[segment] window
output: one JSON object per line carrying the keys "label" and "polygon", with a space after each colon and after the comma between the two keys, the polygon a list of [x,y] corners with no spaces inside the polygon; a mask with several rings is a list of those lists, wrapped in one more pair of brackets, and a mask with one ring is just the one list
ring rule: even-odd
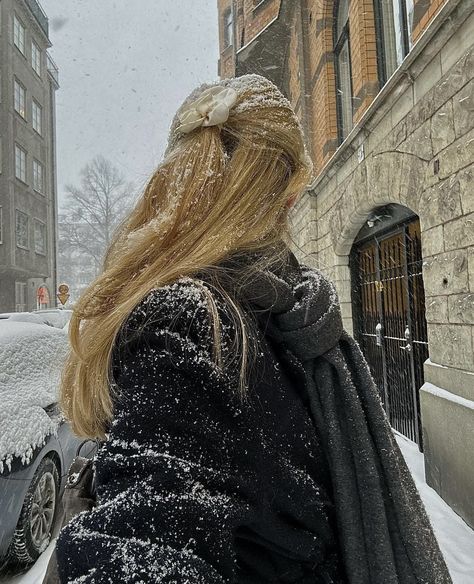
{"label": "window", "polygon": [[28,215],[25,213],[16,209],[16,226],[15,230],[16,234],[16,246],[23,248],[28,249]]}
{"label": "window", "polygon": [[33,162],[33,186],[34,190],[38,192],[43,193],[44,187],[43,179],[44,175],[43,170],[43,165],[38,161],[34,159]]}
{"label": "window", "polygon": [[24,86],[16,79],[14,81],[14,107],[16,112],[19,113],[22,117],[26,119],[26,90]]}
{"label": "window", "polygon": [[41,50],[37,44],[33,41],[32,42],[32,53],[31,57],[32,61],[32,66],[33,70],[37,73],[38,76],[41,76]]}
{"label": "window", "polygon": [[15,308],[17,312],[26,311],[27,306],[26,305],[26,282],[21,282],[15,281]]}
{"label": "window", "polygon": [[21,51],[21,53],[25,54],[25,28],[21,22],[15,14],[13,25],[13,38],[15,46]]}
{"label": "window", "polygon": [[352,89],[352,79],[350,57],[349,28],[349,0],[340,0],[335,5],[334,51],[335,59],[337,112],[338,122],[338,138],[340,143],[346,138],[352,128],[353,124]]}
{"label": "window", "polygon": [[233,19],[232,10],[228,9],[224,14],[224,48],[227,48],[233,44]]}
{"label": "window", "polygon": [[375,15],[377,27],[377,46],[380,57],[379,60],[379,75],[382,86],[399,66],[410,50],[412,45],[411,34],[412,30],[413,10],[413,0],[375,0]]}
{"label": "window", "polygon": [[34,248],[35,252],[41,254],[46,255],[46,224],[36,219],[34,221]]}
{"label": "window", "polygon": [[42,134],[42,107],[37,101],[33,99],[32,104],[32,122],[33,128],[37,133]]}
{"label": "window", "polygon": [[15,144],[15,176],[20,180],[26,183],[26,158],[27,154],[25,150],[19,146]]}
{"label": "window", "polygon": [[3,242],[3,208],[4,207],[0,206],[0,244],[4,243]]}

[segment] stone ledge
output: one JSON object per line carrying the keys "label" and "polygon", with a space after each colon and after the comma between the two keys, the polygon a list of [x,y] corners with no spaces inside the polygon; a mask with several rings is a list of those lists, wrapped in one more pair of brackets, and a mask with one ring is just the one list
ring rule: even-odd
{"label": "stone ledge", "polygon": [[425,469],[427,484],[436,490],[439,494],[470,526],[474,526],[474,507],[472,495],[474,491],[474,402],[426,382],[420,392],[421,413],[423,432],[425,463]]}
{"label": "stone ledge", "polygon": [[[425,381],[465,399],[474,400],[474,372],[467,371],[434,363],[428,359],[424,364]],[[421,391],[424,391],[422,386]]]}

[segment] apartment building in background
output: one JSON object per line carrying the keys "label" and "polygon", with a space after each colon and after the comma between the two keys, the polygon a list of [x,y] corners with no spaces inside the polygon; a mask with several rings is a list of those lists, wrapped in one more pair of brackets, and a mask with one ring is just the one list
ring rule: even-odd
{"label": "apartment building in background", "polygon": [[473,0],[218,0],[220,43],[219,76],[224,77],[256,72],[273,80],[289,98],[302,123],[315,168],[314,181],[291,212],[294,251],[300,259],[324,270],[336,284],[346,329],[356,337],[366,357],[393,427],[420,445],[424,453],[427,481],[469,525],[474,526],[474,271],[474,6]]}
{"label": "apartment building in background", "polygon": [[1,0],[0,5],[0,312],[29,310],[56,306],[56,247],[57,213],[55,133],[55,94],[58,87],[58,69],[47,52],[51,44],[48,34],[48,19],[37,0]]}

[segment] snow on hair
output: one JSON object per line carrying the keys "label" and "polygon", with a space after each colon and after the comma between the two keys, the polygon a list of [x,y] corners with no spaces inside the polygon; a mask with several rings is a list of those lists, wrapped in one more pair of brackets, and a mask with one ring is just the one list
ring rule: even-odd
{"label": "snow on hair", "polygon": [[[312,165],[306,151],[300,123],[289,102],[273,83],[260,75],[247,75],[198,86],[185,100],[172,121],[165,155],[134,207],[117,230],[106,254],[102,273],[94,280],[77,301],[69,327],[71,347],[61,381],[61,406],[78,436],[104,438],[105,426],[114,416],[110,364],[115,340],[126,318],[151,290],[205,270],[213,274],[213,285],[226,294],[219,283],[220,263],[230,255],[242,251],[267,250],[262,256],[270,262],[278,256],[282,241],[290,243],[287,200],[301,193],[311,178]],[[203,90],[217,84],[232,88],[239,94],[236,103],[230,108],[229,117],[222,125],[197,128],[186,134],[176,133],[180,110],[199,96]],[[236,301],[228,296],[241,354],[239,387],[242,393],[246,385],[249,344],[242,310]],[[209,313],[214,330],[214,356],[219,363],[220,347],[218,314],[209,296]]]}

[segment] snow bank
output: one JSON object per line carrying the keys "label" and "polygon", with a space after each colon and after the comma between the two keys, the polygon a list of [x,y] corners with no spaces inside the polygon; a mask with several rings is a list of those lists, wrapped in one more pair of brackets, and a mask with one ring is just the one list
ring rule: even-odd
{"label": "snow bank", "polygon": [[419,450],[416,444],[400,434],[395,432],[398,443],[411,472],[427,511],[435,533],[449,569],[454,584],[472,584],[474,580],[474,532],[446,503],[426,482],[424,470],[424,456]]}
{"label": "snow bank", "polygon": [[42,324],[12,321],[8,320],[0,320],[0,472],[4,471],[5,465],[10,470],[13,457],[20,457],[23,464],[28,464],[36,447],[43,445],[47,436],[51,434],[56,434],[61,418],[57,416],[50,418],[43,408],[57,401],[60,373],[68,347],[67,331]]}

